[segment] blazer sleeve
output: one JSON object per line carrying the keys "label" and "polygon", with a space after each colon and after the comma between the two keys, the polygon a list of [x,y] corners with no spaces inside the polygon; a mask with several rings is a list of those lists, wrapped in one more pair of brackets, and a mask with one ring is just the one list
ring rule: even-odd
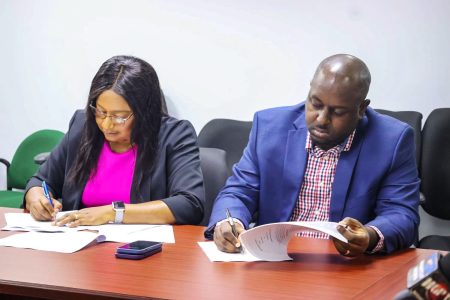
{"label": "blazer sleeve", "polygon": [[197,143],[197,137],[194,129],[190,122],[186,121],[179,121],[164,138],[167,145],[165,151],[167,152],[166,165],[167,189],[169,197],[161,200],[169,207],[175,218],[177,224],[198,224],[203,218],[205,196],[203,182],[203,177],[200,166],[200,162],[199,149]]}
{"label": "blazer sleeve", "polygon": [[[53,150],[46,161],[40,167],[36,173],[30,179],[27,184],[24,195],[28,192],[29,189],[36,186],[41,186],[42,181],[46,181],[49,189],[54,198],[58,199],[62,197],[62,191],[67,172],[66,167],[68,166],[67,159],[68,148],[70,143],[70,139],[73,130],[77,125],[74,126],[75,120],[82,114],[78,110],[73,116],[69,124],[69,129],[61,141]],[[25,196],[24,196],[23,204],[25,208]]]}
{"label": "blazer sleeve", "polygon": [[419,188],[420,182],[416,165],[414,139],[414,134],[412,128],[406,127],[398,140],[389,171],[383,180],[377,196],[375,211],[376,218],[365,225],[371,225],[377,227],[382,233],[385,239],[385,251],[389,253],[402,248],[406,248],[413,244],[416,240],[418,235],[418,228],[420,220],[418,215],[419,195]]}
{"label": "blazer sleeve", "polygon": [[228,209],[233,217],[241,221],[245,228],[247,229],[254,213],[258,207],[260,188],[260,177],[257,153],[258,119],[258,114],[255,114],[253,121],[248,144],[244,150],[242,158],[233,168],[232,176],[227,181],[225,186],[219,194],[215,201],[208,226],[204,234],[205,238],[212,239],[215,226],[217,222],[226,218],[226,209]]}

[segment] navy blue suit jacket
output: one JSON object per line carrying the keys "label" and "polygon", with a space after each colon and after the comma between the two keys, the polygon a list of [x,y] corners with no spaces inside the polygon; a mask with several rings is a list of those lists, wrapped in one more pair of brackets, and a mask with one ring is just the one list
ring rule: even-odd
{"label": "navy blue suit jacket", "polygon": [[[417,237],[419,221],[418,211],[419,197],[419,181],[415,157],[414,133],[411,127],[393,118],[379,114],[369,107],[365,115],[358,125],[350,151],[342,152],[338,162],[332,188],[330,208],[330,221],[338,222],[346,217],[352,217],[367,225],[376,226],[385,237],[385,248],[387,252],[410,246]],[[240,219],[247,228],[253,214],[258,210],[258,217],[256,225],[289,220],[295,206],[303,180],[308,156],[305,147],[307,132],[304,102],[295,106],[267,109],[255,114],[248,144],[240,161],[234,166],[232,175],[216,200],[205,236],[211,238],[215,224],[225,218],[225,209],[229,208],[233,217]]]}

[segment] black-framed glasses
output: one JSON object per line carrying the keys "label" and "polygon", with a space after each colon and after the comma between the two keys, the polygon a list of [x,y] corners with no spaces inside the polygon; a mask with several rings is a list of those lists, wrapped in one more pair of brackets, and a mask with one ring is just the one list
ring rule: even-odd
{"label": "black-framed glasses", "polygon": [[128,117],[122,117],[113,115],[109,115],[105,112],[101,110],[100,110],[91,104],[89,104],[89,106],[96,118],[104,119],[108,117],[114,124],[120,125],[124,125],[128,119],[130,119],[133,114],[132,112]]}

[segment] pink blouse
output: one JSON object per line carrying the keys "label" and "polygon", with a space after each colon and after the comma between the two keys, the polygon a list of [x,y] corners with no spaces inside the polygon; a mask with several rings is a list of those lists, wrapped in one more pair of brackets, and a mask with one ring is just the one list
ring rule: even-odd
{"label": "pink blouse", "polygon": [[122,201],[126,203],[130,203],[130,194],[135,166],[137,151],[136,145],[127,151],[122,153],[117,153],[112,151],[107,141],[104,142],[99,158],[96,172],[93,176],[91,175],[85,186],[82,196],[82,202],[85,207],[89,207],[105,205],[109,205],[114,201]]}

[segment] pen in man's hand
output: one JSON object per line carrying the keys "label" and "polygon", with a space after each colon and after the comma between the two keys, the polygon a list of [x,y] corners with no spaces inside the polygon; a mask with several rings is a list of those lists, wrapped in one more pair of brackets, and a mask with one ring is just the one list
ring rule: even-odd
{"label": "pen in man's hand", "polygon": [[233,235],[237,238],[238,236],[235,225],[234,221],[227,207],[226,212],[227,220],[229,223],[231,227]]}
{"label": "pen in man's hand", "polygon": [[42,182],[42,187],[44,191],[44,194],[47,199],[48,200],[52,207],[54,207],[54,205],[50,196],[48,189],[48,187],[45,181]]}

